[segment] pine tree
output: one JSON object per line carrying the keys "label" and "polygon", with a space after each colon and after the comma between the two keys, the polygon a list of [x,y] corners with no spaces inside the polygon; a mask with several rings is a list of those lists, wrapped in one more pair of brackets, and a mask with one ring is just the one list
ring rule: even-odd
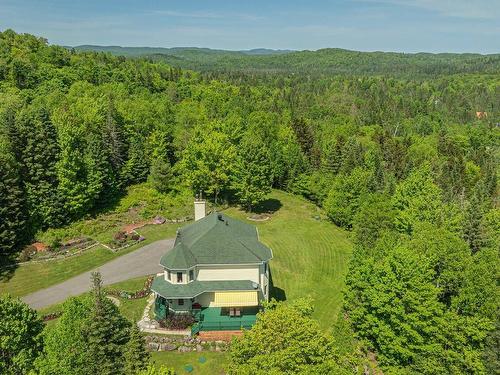
{"label": "pine tree", "polygon": [[480,180],[476,185],[472,191],[472,195],[467,204],[465,212],[463,235],[464,238],[473,252],[477,252],[480,248],[482,244],[481,223],[485,211],[485,202],[489,201],[485,198],[485,189],[483,184]]}
{"label": "pine tree", "polygon": [[58,183],[56,165],[60,151],[57,142],[57,132],[49,117],[48,111],[44,107],[36,108],[25,110],[19,121],[19,128],[25,140],[25,145],[22,151],[22,161],[24,173],[24,188],[26,192],[30,221],[30,226],[33,232],[40,228],[46,228],[50,226],[58,226],[64,223],[65,219],[62,207],[62,203],[57,190]]}
{"label": "pine tree", "polygon": [[133,183],[137,183],[145,181],[148,175],[150,169],[147,157],[145,151],[145,147],[144,143],[141,139],[139,134],[137,134],[132,136],[132,137],[128,151],[128,158],[123,168],[122,175],[123,175],[122,179],[128,184]]}
{"label": "pine tree", "polygon": [[24,202],[24,197],[20,182],[19,167],[14,157],[10,152],[7,142],[0,137],[0,232],[0,255],[8,254],[15,250],[23,241],[26,235],[26,228]]}
{"label": "pine tree", "polygon": [[325,152],[324,161],[323,160],[324,167],[326,171],[334,174],[338,173],[341,167],[342,161],[342,153],[345,142],[344,138],[340,135],[333,144],[329,144]]}
{"label": "pine tree", "polygon": [[105,294],[102,289],[102,282],[100,274],[95,271],[92,275],[94,305],[89,317],[85,334],[86,344],[88,349],[89,365],[90,373],[98,375],[119,374],[123,373],[123,347],[128,341],[128,327],[129,323],[120,314],[116,306],[106,299]]}
{"label": "pine tree", "polygon": [[108,150],[109,161],[116,175],[121,175],[121,170],[126,160],[127,147],[126,143],[126,139],[121,119],[115,108],[114,103],[112,98],[109,98],[105,124],[103,138]]}
{"label": "pine tree", "polygon": [[140,370],[145,370],[150,359],[150,355],[145,346],[145,341],[135,321],[130,330],[130,337],[128,342],[125,347],[124,356],[124,370],[125,374],[130,375],[136,375]]}
{"label": "pine tree", "polygon": [[159,158],[152,161],[151,170],[149,178],[151,185],[158,191],[163,193],[167,192],[171,190],[173,186],[173,176],[172,169],[169,162],[166,158]]}
{"label": "pine tree", "polygon": [[354,138],[350,138],[346,143],[343,149],[342,156],[342,161],[340,171],[345,174],[349,174],[352,170],[358,166],[361,166],[363,159],[363,149],[361,144]]}

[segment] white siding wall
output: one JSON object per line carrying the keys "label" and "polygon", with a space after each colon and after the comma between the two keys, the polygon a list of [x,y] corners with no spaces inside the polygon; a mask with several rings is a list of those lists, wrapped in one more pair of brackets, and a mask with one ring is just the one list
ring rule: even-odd
{"label": "white siding wall", "polygon": [[260,268],[258,265],[248,266],[198,266],[198,271],[196,279],[202,281],[227,280],[250,280],[259,284],[261,283],[260,276]]}
{"label": "white siding wall", "polygon": [[[189,271],[170,271],[171,277],[170,281],[168,278],[168,272],[166,269],[164,272],[164,279],[168,282],[170,282],[174,284],[187,284],[189,281]],[[177,282],[177,273],[180,272],[182,273],[182,282],[180,283]]]}
{"label": "white siding wall", "polygon": [[260,278],[260,282],[259,283],[264,295],[264,297],[267,301],[269,298],[269,268],[267,263],[267,268],[264,264],[259,267]]}

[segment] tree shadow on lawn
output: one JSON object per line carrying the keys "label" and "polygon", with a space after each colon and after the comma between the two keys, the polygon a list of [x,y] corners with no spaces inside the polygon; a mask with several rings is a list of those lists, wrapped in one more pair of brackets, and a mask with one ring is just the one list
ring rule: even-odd
{"label": "tree shadow on lawn", "polygon": [[286,301],[286,299],[287,299],[285,290],[282,289],[274,285],[272,275],[271,269],[269,269],[269,276],[270,290],[269,292],[271,300],[273,298],[277,300],[278,301]]}
{"label": "tree shadow on lawn", "polygon": [[0,255],[0,282],[6,282],[10,280],[13,276],[18,266],[17,261],[18,263],[17,253],[12,253],[10,254],[4,254]]}
{"label": "tree shadow on lawn", "polygon": [[272,214],[279,210],[282,206],[282,204],[280,200],[274,198],[270,198],[265,200],[257,205],[253,207],[252,212],[256,214],[261,214],[265,213]]}

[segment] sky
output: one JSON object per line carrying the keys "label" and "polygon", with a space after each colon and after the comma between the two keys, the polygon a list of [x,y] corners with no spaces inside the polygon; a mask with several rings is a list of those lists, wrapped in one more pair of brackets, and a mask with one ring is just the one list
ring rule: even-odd
{"label": "sky", "polygon": [[310,0],[306,1],[286,0],[188,0],[142,1],[122,0],[0,0],[0,31],[9,28],[21,33],[29,33],[45,37],[50,43],[71,46],[86,44],[132,46],[169,47],[203,47],[234,50],[261,48],[311,50],[330,47],[364,51],[500,53],[500,0]]}

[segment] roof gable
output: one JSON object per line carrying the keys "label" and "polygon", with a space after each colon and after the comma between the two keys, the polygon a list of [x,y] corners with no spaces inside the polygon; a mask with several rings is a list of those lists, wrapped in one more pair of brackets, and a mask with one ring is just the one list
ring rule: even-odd
{"label": "roof gable", "polygon": [[160,263],[167,268],[176,269],[185,269],[200,264],[239,264],[258,263],[271,259],[271,250],[258,241],[257,229],[253,226],[219,213],[213,213],[179,230],[173,249],[162,257]]}

